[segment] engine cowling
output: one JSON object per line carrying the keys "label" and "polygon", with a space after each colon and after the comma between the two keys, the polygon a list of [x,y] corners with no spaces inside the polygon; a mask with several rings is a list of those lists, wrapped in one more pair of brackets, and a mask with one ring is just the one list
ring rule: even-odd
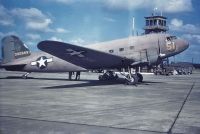
{"label": "engine cowling", "polygon": [[160,59],[159,57],[158,50],[155,48],[151,48],[153,49],[147,49],[147,60],[149,64],[149,65],[153,65],[158,63]]}

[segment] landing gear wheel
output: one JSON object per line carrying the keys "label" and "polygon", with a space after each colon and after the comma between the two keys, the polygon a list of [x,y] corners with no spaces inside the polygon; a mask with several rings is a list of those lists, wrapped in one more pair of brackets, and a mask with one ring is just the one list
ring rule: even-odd
{"label": "landing gear wheel", "polygon": [[138,78],[138,82],[142,82],[143,81],[143,77],[142,74],[138,73],[136,74]]}
{"label": "landing gear wheel", "polygon": [[101,81],[105,80],[104,78],[103,80],[103,75],[99,75],[98,79]]}
{"label": "landing gear wheel", "polygon": [[104,81],[117,80],[118,78],[117,74],[113,74],[115,73],[111,71],[108,71],[102,75],[99,75],[99,79],[100,81]]}
{"label": "landing gear wheel", "polygon": [[126,80],[126,84],[129,85],[136,85],[138,83],[138,79],[137,75],[133,74],[133,75],[130,76],[132,77],[128,76],[127,76]]}

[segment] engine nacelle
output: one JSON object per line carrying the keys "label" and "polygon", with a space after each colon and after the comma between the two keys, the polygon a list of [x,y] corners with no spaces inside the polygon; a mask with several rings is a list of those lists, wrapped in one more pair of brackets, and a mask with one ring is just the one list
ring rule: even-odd
{"label": "engine nacelle", "polygon": [[153,65],[158,63],[159,61],[159,57],[158,50],[155,48],[151,48],[153,49],[147,49],[147,60],[149,64],[149,65]]}

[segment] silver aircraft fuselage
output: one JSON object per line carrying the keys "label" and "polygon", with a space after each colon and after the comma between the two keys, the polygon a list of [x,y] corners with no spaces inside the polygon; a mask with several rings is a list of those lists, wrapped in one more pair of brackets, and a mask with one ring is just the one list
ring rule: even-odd
{"label": "silver aircraft fuselage", "polygon": [[[158,62],[158,56],[162,59],[175,55],[182,52],[183,51],[188,48],[189,44],[185,40],[171,36],[168,34],[160,33],[158,34],[150,34],[138,36],[134,36],[126,38],[109,41],[94,44],[85,46],[87,48],[88,48],[120,56],[125,57],[129,59],[134,59],[135,63],[140,62],[144,62],[148,60],[150,64],[154,64]],[[18,70],[20,71],[31,72],[60,72],[81,71],[85,71],[88,69],[73,64],[54,56],[49,54],[45,52],[39,51],[41,52],[32,52],[29,56],[17,59],[12,62],[12,64],[25,64],[25,65],[22,70]],[[39,62],[44,59],[41,59],[41,57],[45,57],[49,60],[46,60],[45,67],[41,68],[40,67]]]}

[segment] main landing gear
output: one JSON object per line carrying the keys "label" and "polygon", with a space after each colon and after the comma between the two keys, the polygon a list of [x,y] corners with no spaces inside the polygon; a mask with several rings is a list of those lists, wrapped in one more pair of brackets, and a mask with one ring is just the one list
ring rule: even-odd
{"label": "main landing gear", "polygon": [[22,76],[23,79],[27,79],[27,78],[30,73],[31,72],[28,72],[23,75]]}
{"label": "main landing gear", "polygon": [[[142,82],[143,81],[143,77],[142,74],[141,74],[136,71],[133,75],[133,73],[131,73],[131,70],[129,66],[128,68],[128,75],[125,76],[126,84],[129,85],[135,85],[139,82]],[[137,71],[138,69],[136,68]]]}
{"label": "main landing gear", "polygon": [[101,81],[114,80],[118,79],[118,75],[116,74],[112,71],[108,71],[102,75],[99,75],[99,80]]}
{"label": "main landing gear", "polygon": [[[133,74],[129,72],[128,74],[121,73],[121,75],[123,75],[125,79],[125,84],[130,85],[134,85],[138,84],[138,83],[143,81],[143,77],[142,74],[138,73]],[[112,71],[108,71],[102,75],[99,75],[99,80],[102,81],[117,80],[119,78],[117,74],[116,74]]]}
{"label": "main landing gear", "polygon": [[131,74],[130,72],[129,74],[125,76],[125,81],[126,79],[125,84],[130,85],[134,85],[138,84],[138,83],[143,81],[143,76],[139,73]]}

